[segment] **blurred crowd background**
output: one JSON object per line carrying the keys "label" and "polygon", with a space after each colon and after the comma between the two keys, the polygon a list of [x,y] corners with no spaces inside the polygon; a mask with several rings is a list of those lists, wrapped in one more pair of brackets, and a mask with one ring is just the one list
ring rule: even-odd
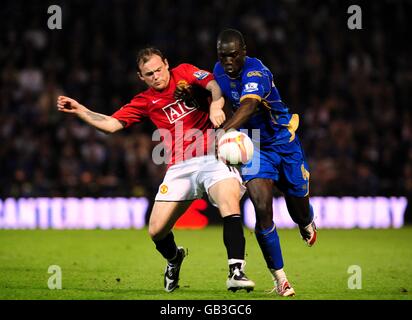
{"label": "blurred crowd background", "polygon": [[[412,55],[409,22],[412,12],[412,1],[358,1],[362,11],[362,30],[349,30],[347,26],[349,1],[313,1],[275,0],[257,1],[171,1],[159,0],[119,1],[103,0],[37,1],[2,1],[0,31],[0,197],[61,196],[154,196],[166,168],[152,164],[151,149],[158,143],[151,140],[153,124],[138,125],[113,135],[105,135],[89,127],[74,117],[56,112],[56,97],[61,94],[69,95],[97,112],[111,114],[145,88],[136,77],[135,55],[140,48],[151,44],[163,50],[172,66],[185,61],[211,71],[216,61],[216,35],[225,27],[235,27],[244,33],[249,55],[258,57],[274,72],[276,85],[292,112],[300,115],[299,135],[302,141],[311,170],[311,196],[412,196]],[[61,6],[63,15],[62,30],[49,30],[47,8],[53,4]]]}

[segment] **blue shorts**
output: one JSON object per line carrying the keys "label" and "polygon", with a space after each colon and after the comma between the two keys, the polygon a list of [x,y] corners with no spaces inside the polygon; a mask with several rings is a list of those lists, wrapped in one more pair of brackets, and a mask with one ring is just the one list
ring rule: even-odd
{"label": "blue shorts", "polygon": [[246,165],[242,166],[241,170],[242,178],[246,182],[256,178],[263,178],[275,180],[277,186],[284,194],[299,197],[303,197],[309,194],[309,168],[302,148],[297,135],[293,141],[285,144],[277,145],[260,146],[259,150],[255,145],[255,148],[252,160]]}

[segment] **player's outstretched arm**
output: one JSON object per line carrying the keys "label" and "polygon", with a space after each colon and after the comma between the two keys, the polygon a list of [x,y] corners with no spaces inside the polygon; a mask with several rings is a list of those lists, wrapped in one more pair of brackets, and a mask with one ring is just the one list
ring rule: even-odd
{"label": "player's outstretched arm", "polygon": [[106,133],[112,133],[124,128],[121,122],[113,117],[91,111],[83,105],[79,103],[75,100],[71,98],[64,96],[59,96],[57,100],[57,109],[62,112],[74,114],[76,115],[90,125]]}
{"label": "player's outstretched arm", "polygon": [[256,111],[259,104],[259,100],[252,98],[247,98],[243,100],[242,99],[240,106],[233,115],[231,119],[228,120],[225,124],[223,128],[225,131],[231,129],[239,129],[244,123],[248,121],[255,111]]}
{"label": "player's outstretched arm", "polygon": [[210,113],[209,117],[215,128],[218,128],[226,119],[225,113],[223,109],[225,104],[225,100],[224,99],[220,88],[218,84],[215,80],[212,80],[207,84],[206,89],[210,91],[212,95],[212,101],[210,107]]}

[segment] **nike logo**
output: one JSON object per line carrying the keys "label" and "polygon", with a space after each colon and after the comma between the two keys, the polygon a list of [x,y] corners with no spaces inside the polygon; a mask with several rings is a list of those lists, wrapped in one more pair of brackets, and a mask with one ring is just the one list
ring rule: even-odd
{"label": "nike logo", "polygon": [[161,100],[163,99],[158,99],[156,100],[152,100],[152,103],[155,104]]}

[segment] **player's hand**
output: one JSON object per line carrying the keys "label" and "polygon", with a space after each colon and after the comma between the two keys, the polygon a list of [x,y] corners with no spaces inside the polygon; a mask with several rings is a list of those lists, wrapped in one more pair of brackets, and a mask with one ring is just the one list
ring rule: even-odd
{"label": "player's hand", "polygon": [[80,112],[85,110],[86,108],[75,100],[71,98],[64,96],[59,96],[57,99],[57,107],[58,111],[69,113],[76,113],[74,114],[80,113]]}
{"label": "player's hand", "polygon": [[174,93],[174,98],[178,100],[182,100],[186,102],[191,102],[189,101],[193,100],[192,89],[190,85],[185,81],[184,80],[180,80],[177,84],[177,86]]}
{"label": "player's hand", "polygon": [[220,99],[212,102],[210,106],[209,117],[215,128],[217,128],[221,126],[224,122],[226,120],[226,116],[224,110],[223,112],[224,99],[222,98]]}

